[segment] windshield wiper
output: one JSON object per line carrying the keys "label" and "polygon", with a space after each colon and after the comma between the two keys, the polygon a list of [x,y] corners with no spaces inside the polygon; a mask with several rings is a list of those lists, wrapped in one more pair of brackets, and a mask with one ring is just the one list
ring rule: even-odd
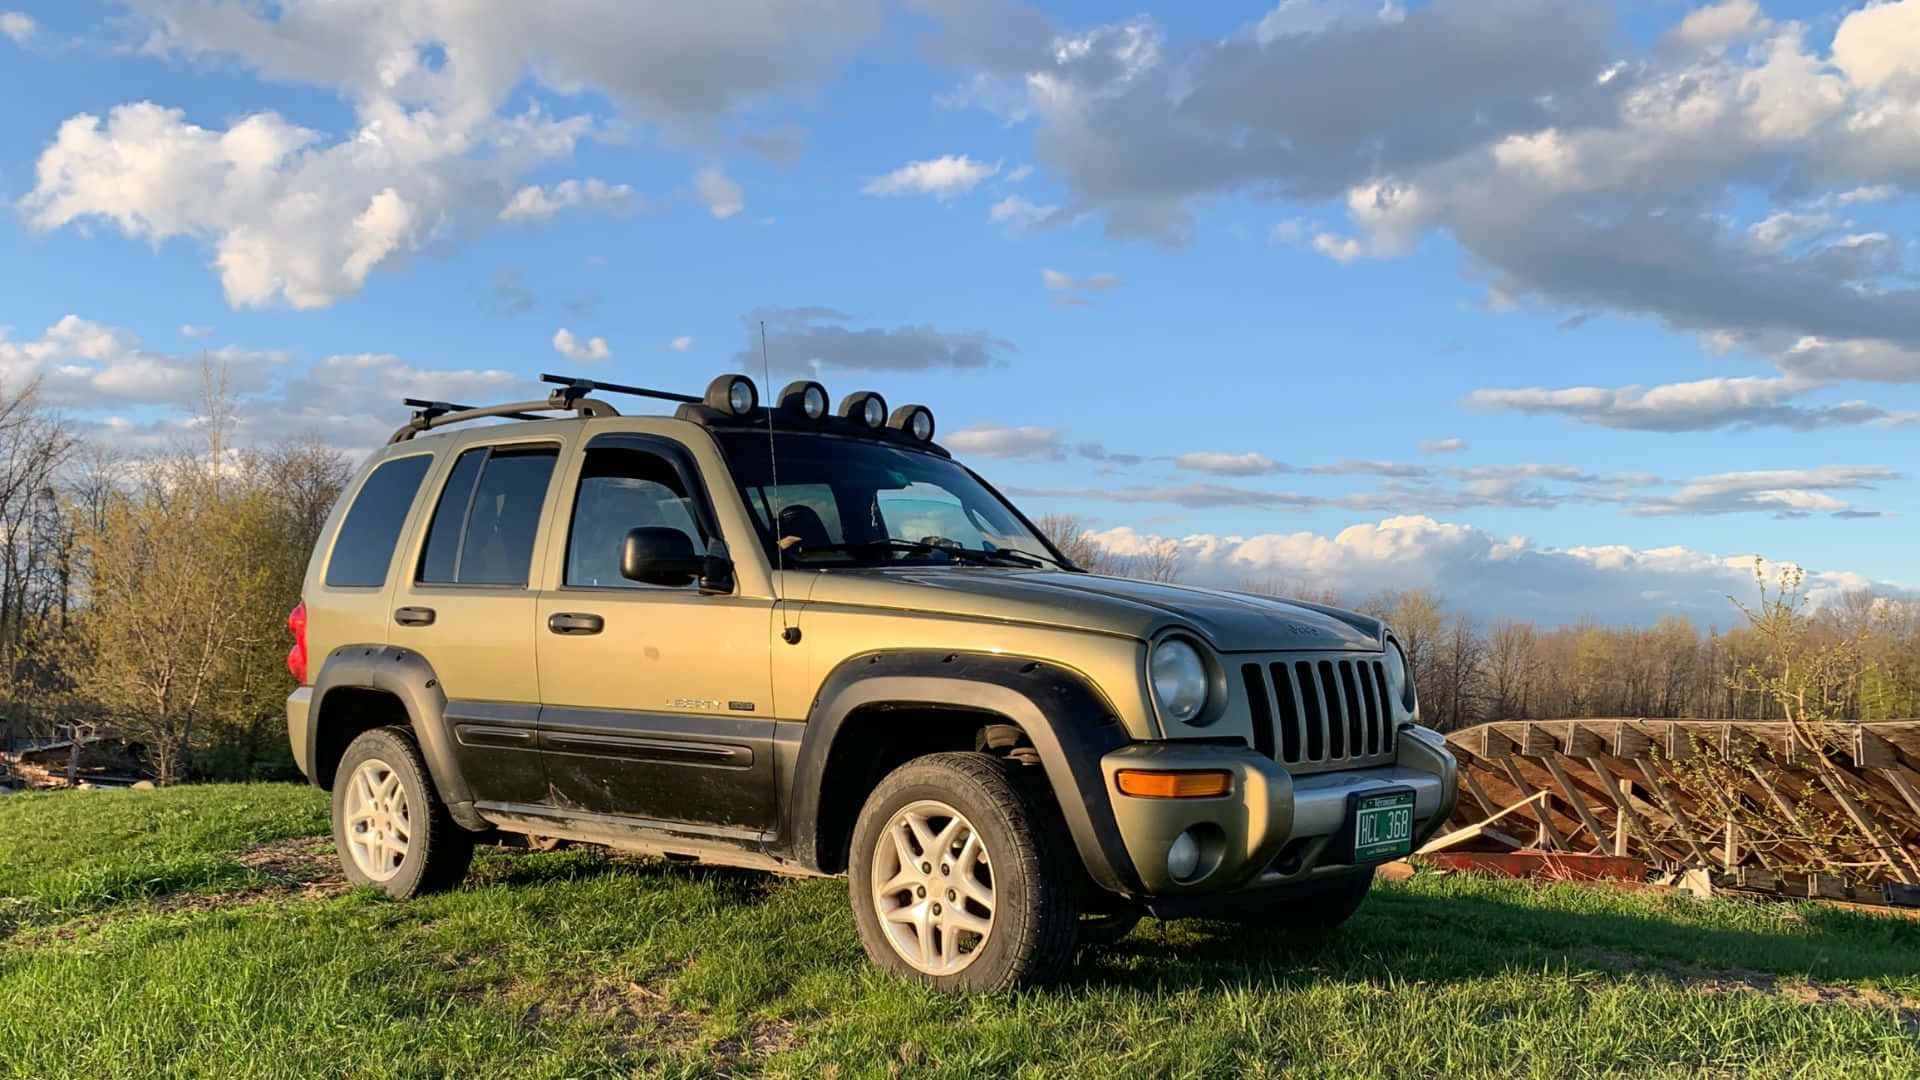
{"label": "windshield wiper", "polygon": [[1008,564],[1037,569],[1044,564],[1036,557],[1017,551],[1002,549],[995,550],[973,549],[953,544],[940,544],[889,538],[885,540],[835,543],[800,547],[796,554],[800,557],[820,553],[848,553],[857,554],[891,551],[923,555],[939,554],[977,564]]}

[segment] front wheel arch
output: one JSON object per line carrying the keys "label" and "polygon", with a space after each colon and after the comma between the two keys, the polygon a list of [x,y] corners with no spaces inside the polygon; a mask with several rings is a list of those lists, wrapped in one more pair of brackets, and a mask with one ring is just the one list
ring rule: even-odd
{"label": "front wheel arch", "polygon": [[1080,858],[1096,886],[1125,896],[1143,892],[1114,818],[1099,759],[1131,740],[1108,701],[1080,675],[1054,664],[1003,655],[905,650],[865,654],[843,662],[824,682],[805,726],[789,783],[788,820],[792,857],[811,869],[838,873],[846,839],[823,831],[820,813],[824,792],[836,779],[828,769],[840,740],[860,730],[848,720],[869,708],[964,711],[992,723],[1016,727],[1033,747]]}

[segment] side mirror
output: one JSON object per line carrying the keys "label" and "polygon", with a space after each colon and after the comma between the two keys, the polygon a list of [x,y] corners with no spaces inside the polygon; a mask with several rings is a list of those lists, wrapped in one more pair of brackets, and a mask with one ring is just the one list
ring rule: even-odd
{"label": "side mirror", "polygon": [[732,591],[732,565],[724,554],[697,555],[691,538],[677,528],[645,527],[629,530],[622,547],[620,570],[622,577],[647,584],[676,588],[688,586],[698,580],[703,591]]}

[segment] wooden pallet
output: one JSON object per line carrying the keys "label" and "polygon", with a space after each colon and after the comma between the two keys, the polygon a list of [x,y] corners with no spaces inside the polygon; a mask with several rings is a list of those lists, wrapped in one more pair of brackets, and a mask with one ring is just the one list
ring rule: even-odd
{"label": "wooden pallet", "polygon": [[1452,826],[1464,830],[1506,811],[1501,828],[1536,849],[1637,858],[1656,868],[1704,870],[1725,887],[1795,896],[1859,900],[1896,895],[1885,886],[1920,886],[1920,720],[1871,722],[1838,726],[1816,748],[1784,722],[1617,719],[1494,722],[1452,733],[1447,738],[1461,765],[1461,791]]}

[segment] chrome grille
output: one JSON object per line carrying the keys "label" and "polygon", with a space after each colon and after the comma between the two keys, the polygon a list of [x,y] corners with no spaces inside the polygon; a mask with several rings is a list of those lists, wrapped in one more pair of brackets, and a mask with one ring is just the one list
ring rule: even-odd
{"label": "chrome grille", "polygon": [[1241,674],[1250,709],[1256,750],[1264,756],[1306,771],[1379,763],[1394,758],[1392,715],[1383,664],[1377,659],[1348,657],[1330,658],[1323,654],[1279,658],[1241,665]]}

